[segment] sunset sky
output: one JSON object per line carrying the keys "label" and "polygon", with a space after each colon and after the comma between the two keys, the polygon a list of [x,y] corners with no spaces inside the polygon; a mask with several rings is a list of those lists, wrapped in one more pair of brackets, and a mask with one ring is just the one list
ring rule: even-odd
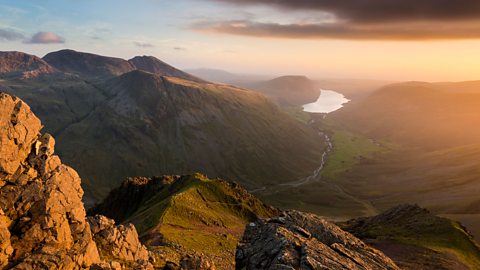
{"label": "sunset sky", "polygon": [[480,1],[470,0],[349,0],[341,1],[319,0],[174,0],[137,0],[133,1],[109,0],[84,0],[80,1],[50,0],[34,1],[0,0],[0,51],[17,50],[42,56],[51,51],[67,48],[118,57],[129,58],[135,55],[153,55],[180,68],[193,68],[208,67],[240,73],[253,73],[279,75],[290,74],[304,74],[314,78],[352,78],[443,81],[475,80],[480,78]]}

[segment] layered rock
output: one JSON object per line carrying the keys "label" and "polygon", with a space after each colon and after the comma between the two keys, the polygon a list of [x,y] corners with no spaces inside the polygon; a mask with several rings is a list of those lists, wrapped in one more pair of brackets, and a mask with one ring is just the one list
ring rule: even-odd
{"label": "layered rock", "polygon": [[115,221],[104,216],[98,215],[92,217],[88,217],[88,221],[90,224],[94,239],[97,244],[99,252],[103,258],[116,260],[124,262],[134,262],[135,268],[143,268],[147,269],[152,267],[149,264],[149,253],[145,246],[140,242],[135,227],[131,224],[115,226]]}
{"label": "layered rock", "polygon": [[373,269],[383,270],[388,269],[395,270],[399,269],[392,260],[379,251],[368,246],[360,240],[336,226],[312,214],[308,214],[295,211],[285,212],[279,217],[257,221],[248,225],[242,240],[237,249],[236,256],[236,269],[355,269]]}
{"label": "layered rock", "polygon": [[[83,191],[80,185],[81,181],[75,170],[61,163],[60,158],[54,154],[55,141],[51,135],[40,133],[42,126],[39,120],[25,103],[15,97],[0,93],[0,269],[87,269],[94,265],[98,267],[101,262],[106,262],[108,266],[132,265],[140,269],[148,269],[148,252],[139,241],[134,225],[114,226],[114,222],[103,217],[91,217],[92,230],[87,220],[85,208],[82,202]],[[99,249],[92,236],[98,241]],[[102,257],[98,254],[100,249]]]}
{"label": "layered rock", "polygon": [[53,154],[55,141],[49,134],[40,135],[41,124],[38,118],[31,112],[29,107],[19,99],[0,93],[0,187],[0,230],[2,235],[0,265],[5,266],[15,266],[20,269],[37,269],[43,267],[51,269],[76,269],[86,267],[99,260],[97,249],[91,235],[90,228],[85,218],[86,214],[82,201],[83,192],[80,186],[80,178],[74,170],[62,164],[59,158]]}

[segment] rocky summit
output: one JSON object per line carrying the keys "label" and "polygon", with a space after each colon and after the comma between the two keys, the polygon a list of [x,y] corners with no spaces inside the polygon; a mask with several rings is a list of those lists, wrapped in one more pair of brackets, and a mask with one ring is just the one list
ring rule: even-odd
{"label": "rocky summit", "polygon": [[384,270],[388,269],[395,270],[400,269],[395,263],[381,252],[370,247],[349,233],[342,230],[337,226],[314,215],[293,211],[287,211],[278,217],[261,220],[249,224],[237,249],[236,256],[236,269],[310,269],[343,269],[347,270],[359,269]]}
{"label": "rocky summit", "polygon": [[117,269],[128,265],[138,269],[146,269],[150,268],[148,252],[138,239],[135,228],[131,225],[115,226],[113,221],[103,217],[92,217],[89,225],[86,216],[86,212],[82,202],[83,191],[80,185],[81,181],[75,170],[61,163],[60,158],[54,154],[55,139],[50,135],[40,133],[42,126],[40,120],[35,116],[27,105],[19,99],[2,93],[0,99],[0,269],[89,269]]}

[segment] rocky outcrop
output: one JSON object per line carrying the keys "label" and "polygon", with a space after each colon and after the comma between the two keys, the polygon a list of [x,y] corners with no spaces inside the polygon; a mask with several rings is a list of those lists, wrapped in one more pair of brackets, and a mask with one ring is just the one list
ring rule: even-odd
{"label": "rocky outcrop", "polygon": [[98,215],[92,217],[88,217],[88,221],[91,227],[94,239],[98,247],[101,257],[124,262],[134,262],[135,268],[146,269],[153,269],[151,265],[149,265],[149,253],[145,246],[140,242],[135,228],[132,224],[115,226],[115,221],[104,216]]}
{"label": "rocky outcrop", "polygon": [[56,269],[75,269],[87,267],[93,263],[100,260],[96,246],[92,239],[90,228],[85,218],[86,214],[82,201],[83,192],[80,186],[80,178],[74,170],[62,164],[59,158],[53,154],[55,141],[49,134],[40,135],[41,124],[38,118],[31,112],[29,107],[19,99],[0,93],[0,216],[1,250],[0,265],[9,267],[14,265],[19,269],[37,269],[41,268]]}
{"label": "rocky outcrop", "polygon": [[[54,154],[55,141],[51,135],[40,133],[42,126],[39,120],[31,111],[28,105],[16,98],[0,92],[0,269],[87,269],[92,266],[97,267],[103,262],[112,267],[122,264],[134,266],[139,269],[148,269],[148,253],[144,246],[140,244],[134,225],[114,226],[114,221],[99,217],[90,218],[91,224],[87,223],[86,212],[82,201],[83,191],[80,185],[81,181],[75,170],[61,163],[60,158]],[[99,249],[93,239],[98,241]]]}
{"label": "rocky outcrop", "polygon": [[279,217],[257,221],[248,225],[242,240],[237,249],[236,256],[236,269],[355,269],[376,269],[380,270],[390,269],[395,270],[399,269],[393,261],[380,252],[366,245],[360,240],[336,226],[312,214],[308,214],[295,211],[286,211]]}
{"label": "rocky outcrop", "polygon": [[20,78],[25,79],[35,77],[42,74],[47,74],[54,73],[56,70],[43,60],[35,56],[27,54],[20,52],[0,52],[0,78]]}

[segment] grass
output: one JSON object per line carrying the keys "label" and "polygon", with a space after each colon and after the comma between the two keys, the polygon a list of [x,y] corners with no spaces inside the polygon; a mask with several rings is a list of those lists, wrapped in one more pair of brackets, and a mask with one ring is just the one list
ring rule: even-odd
{"label": "grass", "polygon": [[338,224],[346,230],[353,230],[354,234],[358,233],[360,238],[365,239],[371,239],[388,240],[407,245],[411,245],[425,248],[439,252],[452,254],[456,256],[458,260],[466,264],[472,269],[480,269],[480,247],[459,223],[449,219],[436,216],[427,212],[419,212],[404,213],[393,217],[386,216],[379,219],[376,217],[364,220],[342,223]]}
{"label": "grass", "polygon": [[156,191],[143,197],[140,207],[126,218],[125,222],[130,222],[134,223],[142,239],[146,239],[145,244],[152,250],[158,250],[164,247],[178,247],[191,253],[201,254],[213,261],[218,269],[229,269],[233,267],[234,261],[234,253],[238,242],[241,237],[246,224],[260,217],[269,217],[277,214],[277,210],[266,205],[251,195],[238,185],[220,180],[212,180],[201,174],[196,174],[189,176],[182,176],[169,184],[155,188]]}
{"label": "grass", "polygon": [[333,145],[333,151],[329,154],[325,168],[322,171],[322,176],[329,180],[333,180],[340,174],[350,169],[357,164],[359,160],[369,158],[376,153],[388,151],[388,148],[383,143],[381,144],[358,134],[353,133],[344,129],[340,129],[336,127],[326,127],[331,134],[331,138]]}

